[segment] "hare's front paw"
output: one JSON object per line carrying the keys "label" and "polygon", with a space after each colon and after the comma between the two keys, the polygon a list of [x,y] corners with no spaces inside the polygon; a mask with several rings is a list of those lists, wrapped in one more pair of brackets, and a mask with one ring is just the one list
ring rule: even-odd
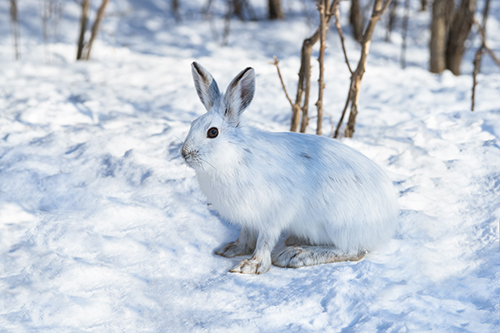
{"label": "hare's front paw", "polygon": [[236,241],[235,242],[231,242],[226,244],[217,250],[216,249],[215,254],[226,257],[231,258],[236,256],[245,255],[251,254],[253,251],[247,246],[241,244]]}
{"label": "hare's front paw", "polygon": [[269,271],[271,265],[270,261],[265,261],[261,259],[251,258],[252,259],[242,261],[228,271],[232,273],[253,274],[261,274]]}

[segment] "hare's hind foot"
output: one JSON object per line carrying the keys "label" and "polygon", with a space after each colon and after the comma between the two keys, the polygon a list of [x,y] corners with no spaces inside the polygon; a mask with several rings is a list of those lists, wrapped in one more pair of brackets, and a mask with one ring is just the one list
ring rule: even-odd
{"label": "hare's hind foot", "polygon": [[349,261],[359,261],[364,257],[366,253],[365,251],[352,255],[348,255],[342,252],[337,248],[329,246],[288,246],[272,258],[272,262],[275,266],[293,268],[338,262]]}

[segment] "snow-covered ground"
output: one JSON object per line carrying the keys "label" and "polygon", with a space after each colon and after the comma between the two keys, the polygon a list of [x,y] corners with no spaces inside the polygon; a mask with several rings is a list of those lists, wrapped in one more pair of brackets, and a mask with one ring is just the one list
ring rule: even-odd
{"label": "snow-covered ground", "polygon": [[[259,277],[227,273],[238,260],[213,255],[214,248],[237,237],[239,229],[220,220],[200,192],[194,173],[180,158],[179,149],[192,121],[205,112],[192,85],[190,63],[195,60],[210,70],[223,88],[243,67],[254,66],[257,74],[257,93],[244,118],[249,124],[272,131],[288,131],[290,111],[274,67],[268,63],[277,54],[289,91],[295,90],[301,42],[312,31],[302,14],[302,0],[287,5],[288,19],[282,23],[233,21],[227,48],[213,40],[213,26],[198,13],[203,0],[182,9],[183,21],[176,25],[164,1],[112,1],[90,62],[74,62],[79,14],[76,2],[66,2],[59,40],[44,48],[40,31],[39,0],[20,1],[22,61],[13,61],[8,19],[8,1],[0,2],[0,332],[167,332],[202,331],[284,332],[307,331],[336,332],[500,332],[500,262],[499,243],[500,189],[500,69],[485,57],[479,80],[476,112],[470,112],[471,62],[478,38],[466,55],[461,76],[431,74],[427,71],[428,13],[413,12],[406,70],[399,69],[400,30],[392,34],[392,43],[384,43],[385,21],[378,26],[363,84],[355,139],[341,139],[383,166],[398,189],[401,214],[398,232],[388,246],[356,263],[340,263],[297,269],[273,268]],[[338,119],[345,100],[349,78],[335,31],[331,30],[327,52],[324,132],[327,136]],[[493,1],[488,26],[490,46],[500,55],[500,2]],[[360,50],[348,33],[347,48],[353,63]],[[217,18],[225,11],[222,2],[214,2]],[[256,2],[256,12],[264,17],[263,4]],[[223,21],[215,20],[215,28],[222,31]],[[313,120],[308,132],[315,131]]]}

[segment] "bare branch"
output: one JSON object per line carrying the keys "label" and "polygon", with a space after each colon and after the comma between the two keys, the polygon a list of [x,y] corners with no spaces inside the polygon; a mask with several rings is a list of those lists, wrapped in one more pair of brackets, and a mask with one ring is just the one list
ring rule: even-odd
{"label": "bare branch", "polygon": [[359,95],[362,79],[364,74],[372,36],[378,21],[389,5],[392,0],[375,0],[373,7],[372,15],[366,28],[362,41],[362,46],[361,55],[356,69],[352,75],[347,100],[342,114],[338,124],[336,132],[333,136],[337,137],[340,128],[348,106],[350,104],[351,108],[348,123],[345,132],[345,137],[353,137],[355,122],[358,111],[357,110]]}
{"label": "bare branch", "polygon": [[475,18],[473,18],[473,22],[478,28],[480,36],[482,40],[483,45],[486,50],[491,57],[498,66],[500,67],[500,61],[496,56],[492,50],[488,46],[486,43],[486,38],[484,28],[479,24]]}
{"label": "bare branch", "polygon": [[[473,76],[473,81],[471,101],[471,111],[474,111],[475,107],[476,87],[478,83],[477,80],[477,76],[480,70],[481,63],[481,59],[485,52],[486,48],[486,24],[489,12],[490,0],[486,0],[485,6],[483,10],[483,21],[481,26],[473,17],[473,22],[478,28],[482,41],[480,48],[476,51],[474,61],[473,60],[474,69],[472,74]],[[495,60],[497,60],[493,52],[491,50],[490,56]],[[499,66],[498,60],[496,61]]]}
{"label": "bare branch", "polygon": [[99,9],[91,31],[91,35],[87,48],[86,60],[89,60],[90,58],[91,49],[94,41],[98,33],[99,26],[104,16],[105,9],[109,1],[110,0],[103,0]]}
{"label": "bare branch", "polygon": [[84,46],[85,46],[85,33],[87,24],[88,16],[88,12],[90,5],[90,0],[83,0],[82,3],[82,12],[80,24],[80,33],[78,43],[77,55],[76,59],[78,60],[82,59]]}
{"label": "bare branch", "polygon": [[378,10],[373,12],[372,19],[375,15],[377,18],[377,20],[380,19],[380,18],[387,9],[392,0],[386,0],[382,8]]}
{"label": "bare branch", "polygon": [[[300,111],[304,112],[304,108],[301,108],[302,99],[309,86],[306,79],[310,76],[310,60],[313,46],[319,38],[319,31],[317,30],[312,36],[304,40],[302,45],[301,52],[301,63],[298,75],[299,75],[296,94],[295,101],[292,108],[292,115],[291,126],[290,130],[296,132],[299,126],[300,120]],[[306,115],[303,114],[303,123],[305,118],[307,118],[307,106],[305,109]],[[308,95],[306,92],[306,98],[308,102]],[[301,128],[305,127],[302,124]],[[304,102],[304,107],[306,104]]]}
{"label": "bare branch", "polygon": [[[294,105],[292,109],[293,112],[290,131],[296,131],[299,125],[300,115],[300,111],[302,111],[302,120],[300,124],[300,131],[304,133],[308,123],[308,109],[310,85],[310,71],[311,67],[310,60],[312,52],[312,48],[319,39],[319,27],[312,36],[304,40],[301,51],[301,65],[299,71],[299,79],[297,87],[297,91]],[[329,9],[329,14],[326,18],[327,27],[328,27],[333,11],[333,5],[341,0],[334,0]],[[301,103],[304,96],[304,100],[301,107]]]}
{"label": "bare branch", "polygon": [[354,90],[353,86],[352,88],[353,81],[351,79],[351,84],[346,102],[339,121],[336,128],[335,132],[333,136],[334,138],[338,138],[339,132],[345,116],[346,112],[351,101],[351,97]]}
{"label": "bare branch", "polygon": [[345,60],[346,63],[350,73],[353,74],[353,72],[348,59],[346,50],[345,46],[345,42],[343,34],[341,25],[340,24],[340,17],[339,10],[338,6],[340,1],[336,0],[335,0],[333,4],[334,6],[333,10],[333,14],[336,18],[335,25],[340,37],[341,43],[342,48]]}
{"label": "bare branch", "polygon": [[323,112],[323,93],[325,85],[324,82],[324,57],[326,46],[326,22],[328,13],[326,11],[328,10],[327,5],[330,0],[321,0],[318,5],[318,9],[320,16],[320,24],[319,28],[320,36],[320,48],[318,60],[319,64],[318,95],[318,99],[316,103],[317,111],[317,125],[316,134],[321,136],[322,132]]}
{"label": "bare branch", "polygon": [[[486,0],[485,3],[483,10],[482,17],[482,25],[484,32],[485,40],[486,38],[486,30],[487,20],[489,13],[490,4],[490,0]],[[482,57],[481,57],[478,62],[479,71],[480,71],[481,65],[481,61]],[[483,42],[482,45],[484,44]],[[483,50],[484,52],[484,49]]]}
{"label": "bare branch", "polygon": [[277,57],[275,56],[273,56],[274,62],[269,62],[270,64],[275,65],[278,73],[281,84],[287,99],[293,109],[293,103],[287,92],[284,81],[283,80],[279,67],[279,61]]}

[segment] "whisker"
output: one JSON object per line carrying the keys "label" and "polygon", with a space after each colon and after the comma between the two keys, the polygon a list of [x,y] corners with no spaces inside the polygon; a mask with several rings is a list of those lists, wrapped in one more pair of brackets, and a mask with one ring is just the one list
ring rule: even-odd
{"label": "whisker", "polygon": [[185,143],[184,142],[176,136],[174,135],[173,134],[174,138],[175,138],[180,141],[181,144]]}
{"label": "whisker", "polygon": [[201,158],[199,158],[201,161],[209,165],[213,168],[215,169],[213,170],[217,170],[213,165],[206,161]]}

